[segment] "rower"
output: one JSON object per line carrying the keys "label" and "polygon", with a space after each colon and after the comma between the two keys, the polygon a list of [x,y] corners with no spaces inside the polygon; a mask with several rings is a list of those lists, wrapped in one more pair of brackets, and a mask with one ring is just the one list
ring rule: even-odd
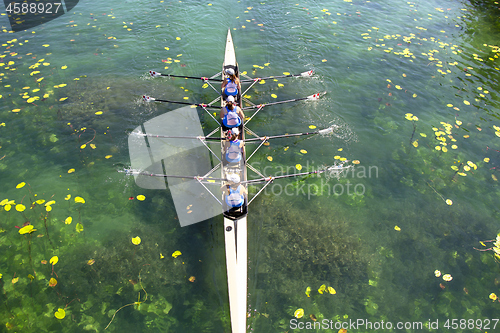
{"label": "rower", "polygon": [[227,186],[227,192],[225,196],[225,202],[231,209],[240,207],[244,204],[245,200],[245,195],[248,193],[244,186],[240,184],[240,177],[236,174],[227,174],[226,176],[230,182]]}
{"label": "rower", "polygon": [[229,96],[226,101],[226,106],[221,108],[220,117],[222,121],[222,125],[223,131],[226,131],[233,128],[238,127],[240,128],[240,133],[241,133],[243,125],[244,116],[243,112],[239,106],[235,105],[235,100],[233,96]]}
{"label": "rower", "polygon": [[238,140],[239,131],[238,128],[234,128],[228,131],[227,138],[225,145],[225,158],[228,163],[237,163],[241,160],[242,156],[242,148],[244,144],[243,140]]}
{"label": "rower", "polygon": [[239,78],[235,75],[235,70],[232,68],[226,68],[225,73],[228,77],[224,80],[223,81],[221,86],[223,91],[223,97],[233,96],[233,97],[237,98],[238,94],[238,93],[241,89],[241,86]]}

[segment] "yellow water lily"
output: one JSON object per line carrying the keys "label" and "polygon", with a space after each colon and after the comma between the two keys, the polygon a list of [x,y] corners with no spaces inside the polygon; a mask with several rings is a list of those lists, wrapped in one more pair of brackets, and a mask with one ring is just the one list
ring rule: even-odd
{"label": "yellow water lily", "polygon": [[336,291],[333,287],[329,286],[328,288],[328,292],[333,295],[336,294]]}
{"label": "yellow water lily", "polygon": [[143,201],[147,198],[143,195],[137,195],[137,200],[142,201]]}
{"label": "yellow water lily", "polygon": [[61,320],[62,319],[65,317],[65,310],[60,308],[58,308],[58,309],[55,313],[54,315],[56,318]]}
{"label": "yellow water lily", "polygon": [[66,223],[64,224],[71,224],[72,222],[72,217],[70,216],[71,217],[67,217],[64,222]]}
{"label": "yellow water lily", "polygon": [[132,238],[132,243],[135,245],[139,245],[141,243],[141,239],[138,235],[137,237]]}
{"label": "yellow water lily", "polygon": [[173,258],[177,258],[178,256],[182,255],[181,251],[176,250],[172,255]]}
{"label": "yellow water lily", "polygon": [[59,259],[58,260],[58,256],[53,256],[49,261],[49,263],[53,265],[57,264]]}
{"label": "yellow water lily", "polygon": [[323,294],[326,289],[326,285],[324,283],[323,286],[322,284],[318,290],[319,293],[322,294]]}
{"label": "yellow water lily", "polygon": [[17,204],[15,207],[15,209],[19,212],[23,212],[26,208],[23,204]]}
{"label": "yellow water lily", "polygon": [[26,183],[24,182],[22,182],[16,185],[16,189],[18,189],[24,187]]}
{"label": "yellow water lily", "polygon": [[454,204],[453,203],[451,199],[446,199],[445,203],[446,201],[446,204],[450,205]]}
{"label": "yellow water lily", "polygon": [[300,171],[302,169],[302,165],[300,164],[296,164],[295,168]]}

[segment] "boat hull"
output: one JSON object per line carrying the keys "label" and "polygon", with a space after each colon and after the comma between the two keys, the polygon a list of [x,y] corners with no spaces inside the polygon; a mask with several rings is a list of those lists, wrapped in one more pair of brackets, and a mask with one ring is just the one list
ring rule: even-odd
{"label": "boat hull", "polygon": [[[245,200],[241,207],[230,208],[226,203],[225,196],[228,190],[224,189],[223,200],[225,247],[227,272],[229,304],[231,321],[231,333],[246,333],[247,303],[247,209],[248,197],[246,192],[244,196]],[[226,174],[239,174],[241,182],[247,180],[246,160],[245,147],[242,148],[242,159],[236,163],[230,163],[226,158],[226,150],[227,146],[225,140],[221,140],[222,170],[222,178],[226,178]],[[222,75],[222,79],[226,79],[225,72],[226,68],[231,68],[235,70],[236,75],[239,77],[238,65],[236,59],[231,33],[228,31]],[[241,91],[238,92],[237,103],[241,109]],[[244,140],[245,133],[242,129],[239,139]],[[221,107],[225,107],[225,102],[223,98],[221,102]],[[239,186],[247,188],[246,182]],[[221,136],[224,137],[223,129],[221,127]]]}

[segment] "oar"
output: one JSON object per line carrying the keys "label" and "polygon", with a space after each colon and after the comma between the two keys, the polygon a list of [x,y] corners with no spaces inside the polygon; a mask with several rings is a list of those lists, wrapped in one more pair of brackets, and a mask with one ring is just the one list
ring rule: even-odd
{"label": "oar", "polygon": [[192,136],[171,136],[163,135],[147,134],[135,132],[134,132],[130,134],[141,136],[151,137],[158,138],[170,138],[189,139],[212,140],[215,141],[225,140],[225,138],[217,137],[206,137],[200,136],[196,137]]}
{"label": "oar", "polygon": [[[343,167],[343,165],[337,166],[338,165],[334,165],[324,169],[307,172],[277,176],[273,176],[262,178],[251,180],[244,181],[241,183],[250,183],[266,181],[268,182],[273,181],[276,179],[288,178],[298,176],[302,176],[314,174],[320,174],[329,171],[339,171],[343,169],[350,168],[350,166],[346,167]],[[347,162],[349,161],[344,161]]]}
{"label": "oar", "polygon": [[155,71],[151,71],[150,69],[149,73],[151,77],[165,76],[166,77],[175,77],[189,79],[197,79],[201,80],[205,82],[207,81],[211,81],[222,82],[222,79],[215,79],[206,77],[202,77],[184,76],[180,75],[164,74]]}
{"label": "oar", "polygon": [[174,101],[158,99],[154,98],[149,96],[143,95],[143,100],[147,102],[153,102],[151,101],[170,103],[187,105],[191,105],[200,106],[206,108],[213,108],[220,109],[220,107],[208,105],[209,104],[199,103],[193,103],[178,101]]}
{"label": "oar", "polygon": [[329,127],[328,128],[312,132],[303,133],[289,134],[279,135],[273,136],[269,136],[254,138],[246,139],[243,141],[248,142],[271,139],[278,138],[293,137],[309,135],[313,135],[317,134],[326,135],[333,133],[333,131],[339,126],[335,125],[333,125]]}
{"label": "oar", "polygon": [[154,177],[173,178],[179,178],[200,180],[217,181],[228,181],[228,179],[224,178],[213,178],[209,177],[193,176],[186,176],[170,175],[160,174],[150,173],[142,171],[138,171],[125,169],[125,170],[121,171],[121,170],[118,172],[123,172],[127,174],[128,175],[141,175]]}
{"label": "oar", "polygon": [[323,93],[318,93],[305,97],[292,99],[288,100],[273,102],[263,104],[255,105],[250,106],[242,108],[242,110],[246,110],[255,109],[261,108],[265,106],[281,104],[292,102],[295,102],[303,100],[317,100],[327,92],[321,92]]}
{"label": "oar", "polygon": [[287,75],[271,76],[267,77],[250,79],[243,80],[239,81],[242,83],[246,83],[250,82],[259,81],[267,79],[283,78],[292,77],[305,77],[312,76],[314,72],[315,71],[311,70],[310,71],[299,73],[301,74],[291,74]]}

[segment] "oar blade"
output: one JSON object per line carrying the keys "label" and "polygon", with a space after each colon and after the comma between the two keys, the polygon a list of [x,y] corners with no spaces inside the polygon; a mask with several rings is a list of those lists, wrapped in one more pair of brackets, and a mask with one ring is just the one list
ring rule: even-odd
{"label": "oar blade", "polygon": [[312,70],[304,72],[303,72],[299,75],[302,77],[309,77],[313,75],[314,73],[314,71]]}

